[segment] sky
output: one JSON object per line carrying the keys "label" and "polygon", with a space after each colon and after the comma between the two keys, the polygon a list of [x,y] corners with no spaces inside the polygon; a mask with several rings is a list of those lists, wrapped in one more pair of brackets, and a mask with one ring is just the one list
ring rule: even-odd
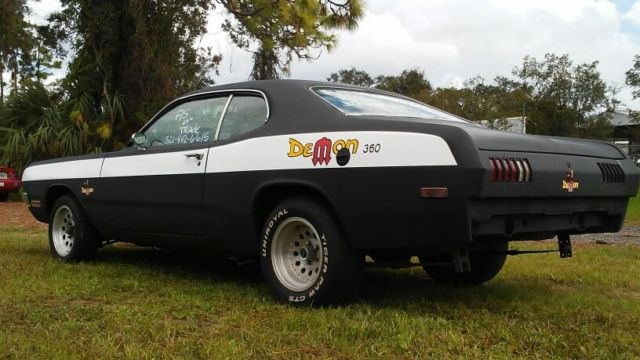
{"label": "sky", "polygon": [[[330,52],[322,51],[319,59],[311,62],[293,61],[290,78],[324,80],[333,72],[353,66],[374,75],[395,75],[405,69],[418,68],[424,71],[429,81],[436,87],[460,86],[465,79],[478,75],[490,80],[499,75],[509,75],[514,67],[521,65],[525,54],[541,58],[545,53],[568,54],[577,63],[598,61],[602,77],[608,83],[622,88],[618,96],[629,108],[640,109],[640,99],[632,100],[631,89],[624,87],[624,73],[632,66],[634,54],[640,54],[640,0],[405,0],[364,0],[366,12],[356,31],[337,31],[338,46]],[[208,31],[199,44],[223,55],[219,76],[215,79],[218,84],[247,80],[252,66],[251,54],[234,46],[220,27],[225,14],[220,9],[210,12]],[[34,8],[33,20],[39,21],[60,7],[58,0],[41,0]]]}

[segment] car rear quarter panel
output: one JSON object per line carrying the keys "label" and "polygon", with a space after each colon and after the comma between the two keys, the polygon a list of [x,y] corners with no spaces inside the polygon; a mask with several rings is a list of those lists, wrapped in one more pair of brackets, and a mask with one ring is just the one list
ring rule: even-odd
{"label": "car rear quarter panel", "polygon": [[[299,189],[304,188],[316,193],[329,203],[346,232],[352,247],[364,249],[398,247],[411,248],[423,247],[427,244],[437,246],[469,238],[469,223],[464,208],[470,191],[476,191],[484,171],[477,166],[477,151],[467,158],[465,170],[459,164],[449,143],[437,135],[413,132],[383,131],[344,131],[295,134],[251,139],[228,146],[213,147],[207,169],[205,192],[205,218],[208,222],[208,232],[226,251],[236,253],[253,253],[257,248],[260,229],[266,218],[256,220],[255,205],[256,195],[277,185],[280,197],[296,196]],[[328,163],[313,163],[312,150],[306,155],[299,154],[300,146],[291,144],[311,144],[310,149],[321,139],[330,139],[334,145],[337,140],[356,140],[358,144],[348,163],[343,166],[338,165],[333,152]],[[447,187],[451,190],[447,198],[422,198],[419,191],[423,187]],[[364,153],[364,147],[369,144],[380,144],[380,152]],[[288,186],[292,187],[291,195],[281,191]],[[278,202],[269,197],[274,202],[266,207],[274,207]],[[460,236],[452,233],[453,228]]]}

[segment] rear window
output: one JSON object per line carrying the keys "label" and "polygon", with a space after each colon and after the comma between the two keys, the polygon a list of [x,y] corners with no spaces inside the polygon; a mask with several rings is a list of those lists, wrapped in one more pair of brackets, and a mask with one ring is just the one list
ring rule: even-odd
{"label": "rear window", "polygon": [[424,104],[414,101],[399,97],[362,91],[332,88],[317,88],[312,90],[326,101],[346,115],[359,115],[382,116],[405,117],[446,120],[448,121],[465,122],[465,120]]}

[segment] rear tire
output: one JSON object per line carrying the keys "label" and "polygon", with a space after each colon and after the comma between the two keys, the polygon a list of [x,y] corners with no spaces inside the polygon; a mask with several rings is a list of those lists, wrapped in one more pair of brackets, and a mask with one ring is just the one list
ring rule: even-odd
{"label": "rear tire", "polygon": [[6,202],[8,200],[9,194],[8,192],[0,192],[0,202]]}
{"label": "rear tire", "polygon": [[507,251],[509,247],[507,242],[501,242],[487,247],[480,251],[471,252],[469,256],[471,271],[467,272],[457,273],[452,265],[442,266],[428,265],[428,262],[423,265],[424,270],[432,279],[438,283],[449,284],[460,286],[473,286],[482,284],[491,280],[500,272],[506,260],[506,254],[502,253]]}
{"label": "rear tire", "polygon": [[49,245],[52,256],[56,257],[68,262],[74,262],[91,259],[95,257],[100,240],[100,238],[76,199],[69,195],[62,195],[53,205],[49,221]]}
{"label": "rear tire", "polygon": [[360,257],[349,248],[344,234],[331,211],[322,203],[304,198],[291,198],[283,201],[274,208],[266,220],[260,239],[260,263],[266,283],[276,298],[283,302],[299,306],[336,304],[355,298],[362,275],[362,263]]}

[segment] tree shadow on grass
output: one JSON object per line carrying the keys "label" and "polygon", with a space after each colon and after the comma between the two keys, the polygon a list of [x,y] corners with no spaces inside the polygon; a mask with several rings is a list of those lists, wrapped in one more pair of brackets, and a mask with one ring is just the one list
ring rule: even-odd
{"label": "tree shadow on grass", "polygon": [[[506,305],[539,300],[546,301],[549,291],[541,281],[531,281],[524,279],[520,281],[506,281],[499,278],[481,286],[469,287],[456,287],[438,284],[433,281],[419,269],[411,270],[365,269],[362,287],[359,298],[350,306],[370,306],[376,308],[393,308],[412,313],[439,313],[443,307],[460,306],[466,308],[500,313]],[[109,246],[99,251],[97,263],[132,266],[137,269],[181,279],[186,279],[230,283],[255,290],[260,293],[268,294],[257,261],[240,265],[231,259],[214,253],[197,250],[144,248],[128,245]]]}
{"label": "tree shadow on grass", "polygon": [[409,271],[401,270],[373,269],[366,271],[360,297],[360,302],[376,308],[393,308],[419,314],[435,314],[442,315],[443,309],[462,309],[502,313],[507,308],[512,308],[520,306],[524,303],[541,302],[548,302],[553,291],[546,286],[543,281],[527,279],[506,279],[500,276],[490,282],[477,286],[455,286],[436,283],[419,269]]}
{"label": "tree shadow on grass", "polygon": [[123,245],[119,244],[115,246],[109,246],[98,251],[97,263],[128,265],[153,272],[159,272],[179,278],[192,279],[196,280],[201,279],[247,282],[253,284],[263,282],[259,267],[255,262],[241,264],[228,257],[208,251],[185,249],[138,247],[134,245]]}

